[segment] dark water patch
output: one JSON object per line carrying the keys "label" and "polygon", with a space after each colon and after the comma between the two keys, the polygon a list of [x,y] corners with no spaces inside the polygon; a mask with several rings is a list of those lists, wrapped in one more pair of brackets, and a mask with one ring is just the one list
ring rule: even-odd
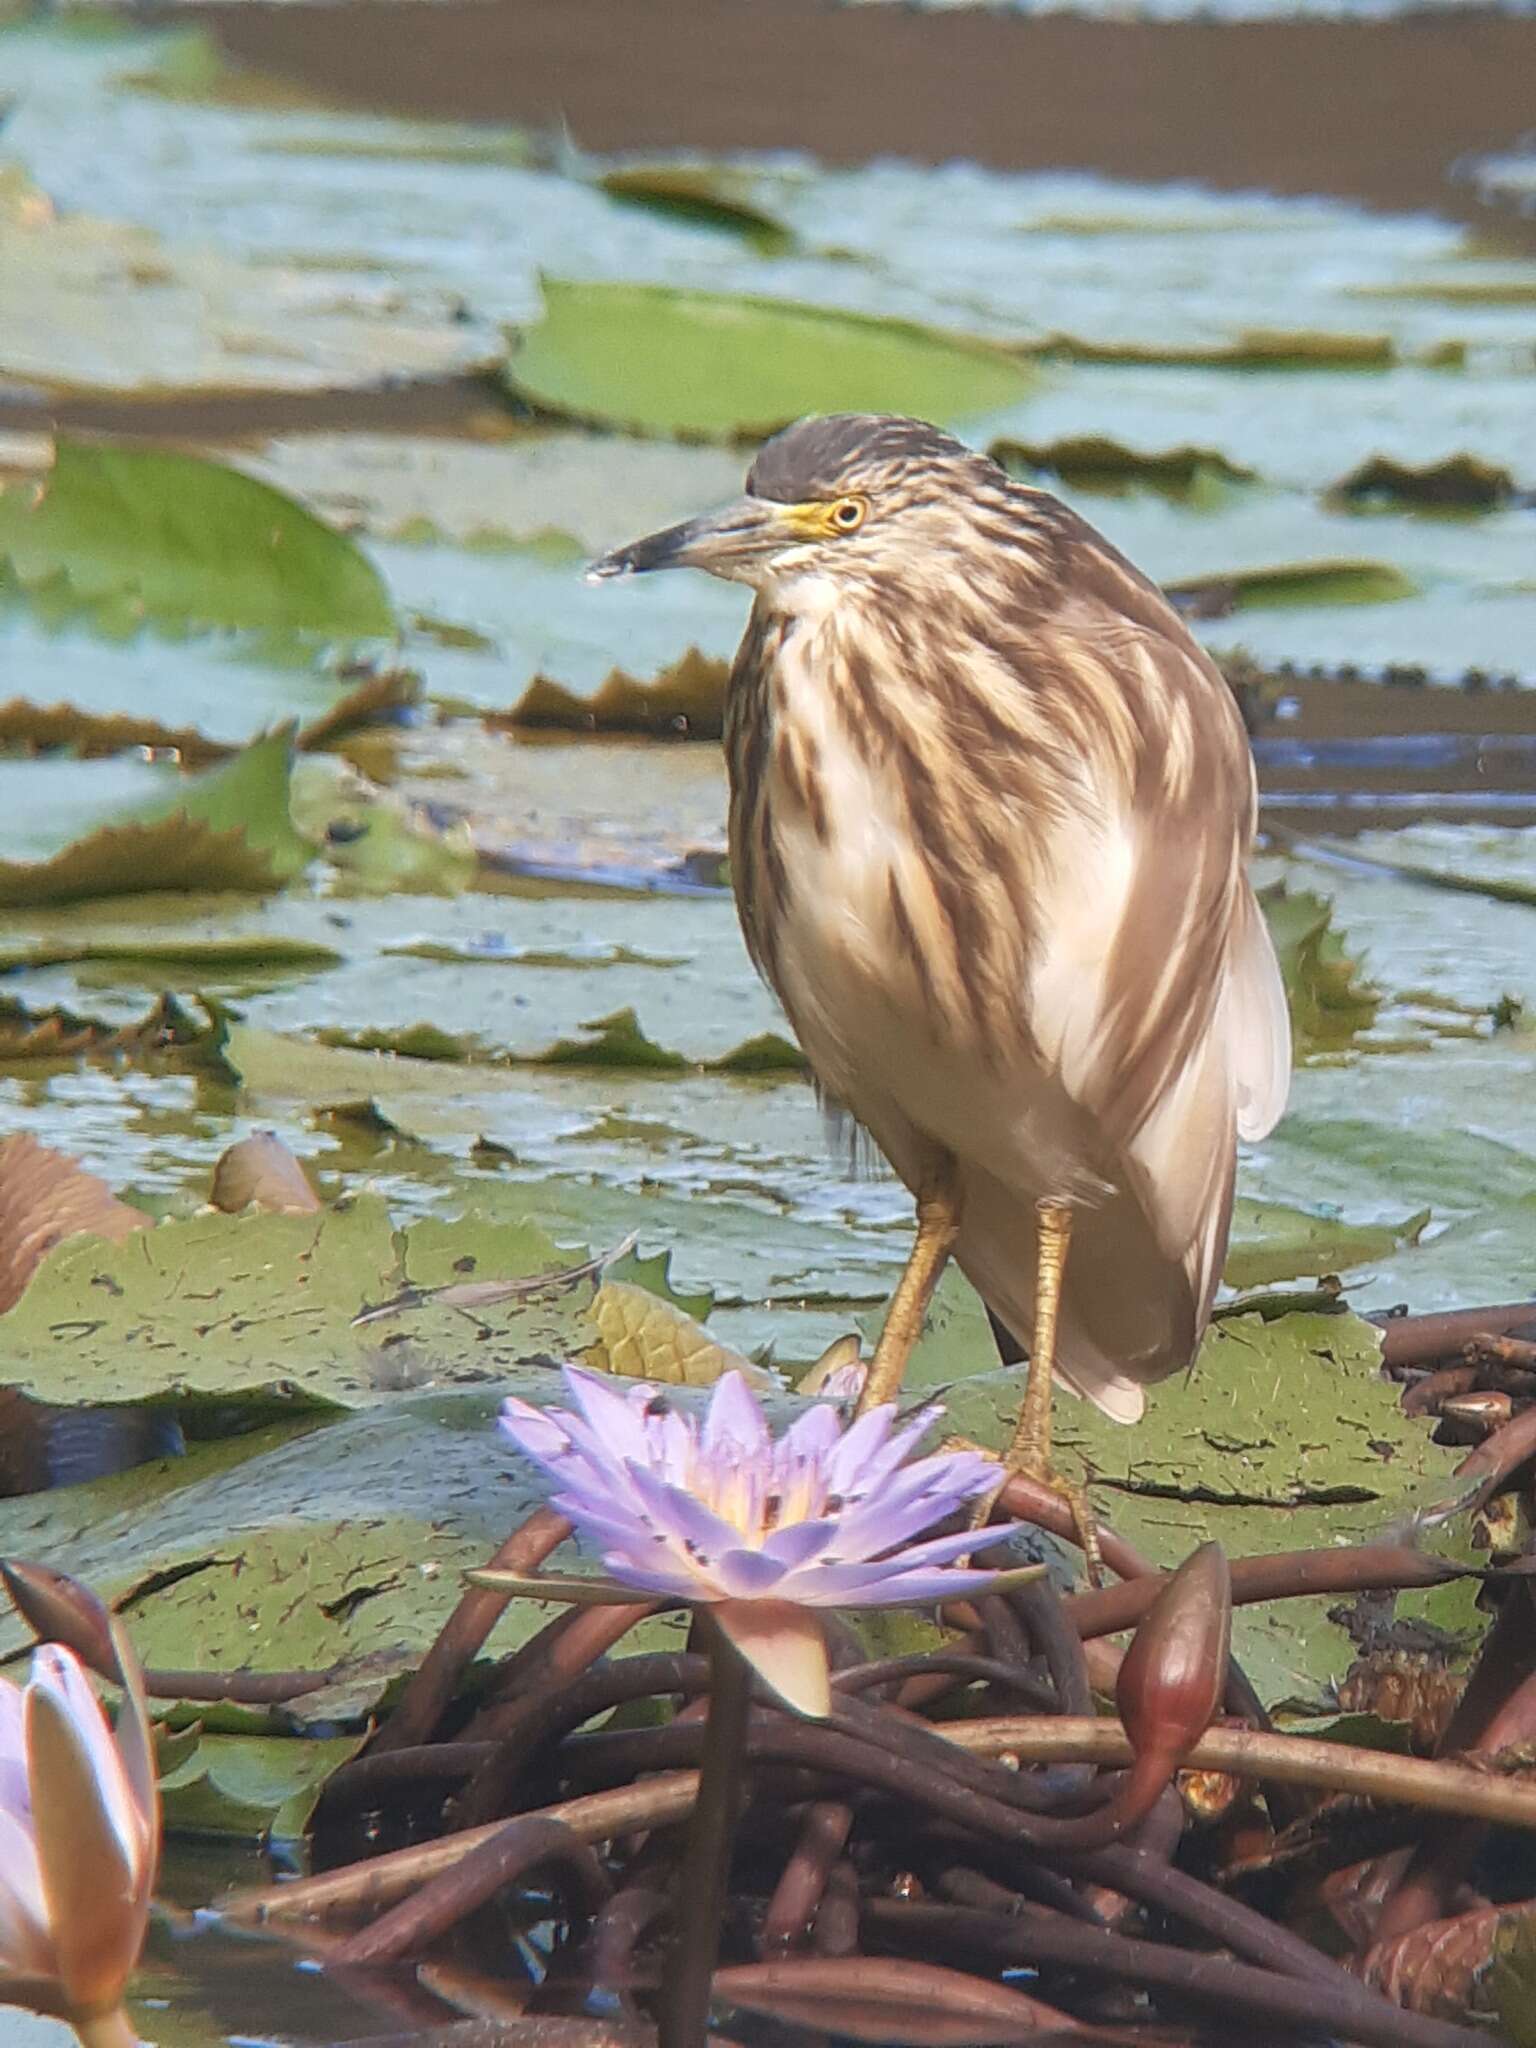
{"label": "dark water patch", "polygon": [[[713,0],[524,0],[515,9],[498,0],[396,0],[372,7],[251,0],[237,9],[203,3],[160,10],[162,19],[201,20],[234,60],[356,104],[420,115],[567,128],[587,149],[807,149],[837,164],[893,155],[933,163],[961,157],[1008,168],[1081,167],[1141,180],[1196,179],[1220,188],[1347,195],[1379,208],[1435,210],[1462,219],[1484,215],[1475,187],[1447,182],[1457,160],[1502,147],[1529,127],[1536,19],[1460,8],[1396,19],[1154,22],[836,7],[805,0],[723,9]],[[1510,218],[1504,230],[1536,244],[1536,224]]]}

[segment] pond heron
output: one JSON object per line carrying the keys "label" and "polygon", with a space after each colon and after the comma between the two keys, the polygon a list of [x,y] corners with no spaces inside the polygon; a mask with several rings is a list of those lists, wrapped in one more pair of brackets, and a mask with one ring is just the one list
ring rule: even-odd
{"label": "pond heron", "polygon": [[592,566],[594,579],[686,565],[749,585],[755,601],[728,685],[725,719],[733,880],[748,951],[785,1009],[822,1091],[865,1129],[916,1200],[917,1235],[867,1374],[861,1406],[894,1400],[941,1271],[952,1255],[987,1304],[1005,1361],[1030,1360],[1024,1400],[1007,1462],[1082,1502],[1051,1470],[1052,1374],[1122,1423],[1142,1415],[1145,1386],[1190,1364],[1208,1321],[1227,1245],[1238,1139],[1264,1136],[1282,1113],[1291,1069],[1287,1001],[1267,929],[1244,871],[1257,811],[1249,742],[1226,682],[1154,585],[1074,511],[933,426],[896,416],[841,415],[801,420],[761,448],[739,502],[616,549]]}

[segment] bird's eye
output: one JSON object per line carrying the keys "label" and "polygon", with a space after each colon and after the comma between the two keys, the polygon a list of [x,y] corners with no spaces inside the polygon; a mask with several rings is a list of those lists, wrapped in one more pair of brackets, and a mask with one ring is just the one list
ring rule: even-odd
{"label": "bird's eye", "polygon": [[833,503],[829,510],[828,518],[831,528],[840,534],[851,534],[863,524],[867,509],[865,501],[858,497],[845,497]]}

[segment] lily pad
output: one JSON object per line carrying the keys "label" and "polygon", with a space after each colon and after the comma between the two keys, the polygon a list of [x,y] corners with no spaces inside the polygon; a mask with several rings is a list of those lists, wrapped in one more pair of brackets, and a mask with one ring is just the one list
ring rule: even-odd
{"label": "lily pad", "polygon": [[1077,487],[1100,490],[1138,486],[1184,497],[1204,486],[1255,482],[1255,472],[1235,463],[1215,448],[1186,445],[1150,452],[1138,451],[1106,436],[1083,435],[1037,445],[1006,438],[994,441],[987,452],[1005,468],[1058,477]]}
{"label": "lily pad", "polygon": [[1390,564],[1366,560],[1306,562],[1237,570],[1215,576],[1186,579],[1164,585],[1170,599],[1201,616],[1224,616],[1234,611],[1292,606],[1390,603],[1414,596],[1416,587],[1406,575]]}
{"label": "lily pad", "polygon": [[1241,1197],[1234,1204],[1231,1239],[1222,1277],[1231,1288],[1247,1289],[1304,1277],[1343,1274],[1404,1246],[1418,1241],[1430,1217],[1424,1210],[1396,1225],[1356,1225],[1336,1216],[1316,1214]]}
{"label": "lily pad", "polygon": [[[125,1610],[136,1648],[145,1663],[183,1669],[326,1669],[343,1659],[402,1649],[420,1655],[461,1596],[461,1571],[483,1561],[546,1495],[546,1481],[508,1447],[493,1423],[504,1392],[551,1399],[559,1385],[547,1374],[525,1373],[477,1394],[410,1394],[386,1410],[345,1418],[297,1438],[276,1431],[194,1448],[185,1458],[148,1465],[106,1481],[0,1502],[0,1554],[46,1557]],[[518,1601],[489,1640],[491,1655],[513,1647],[552,1617],[546,1603]],[[683,1623],[661,1620],[646,1625],[650,1646],[681,1648]],[[23,1646],[27,1628],[10,1614],[0,1618],[0,1653]]]}
{"label": "lily pad", "polygon": [[356,1754],[366,1738],[361,1734],[314,1738],[203,1733],[189,1754],[159,1780],[163,1822],[169,1833],[293,1842],[302,1838],[328,1776]]}
{"label": "lily pad", "polygon": [[117,814],[46,859],[0,860],[0,903],[15,906],[49,904],[154,891],[220,890],[265,892],[298,875],[311,859],[311,850],[295,831],[287,809],[293,745],[287,736],[275,735],[258,742],[223,765],[181,782],[173,776],[174,792]]}
{"label": "lily pad", "polygon": [[[1332,1543],[1378,1540],[1403,1516],[1451,1497],[1450,1476],[1463,1451],[1435,1445],[1424,1422],[1402,1415],[1397,1389],[1379,1376],[1380,1331],[1344,1312],[1226,1318],[1213,1326],[1193,1367],[1148,1390],[1148,1413],[1138,1425],[1120,1426],[1064,1392],[1055,1397],[1055,1455],[1064,1474],[1086,1480],[1110,1524],[1156,1558],[1182,1556],[1202,1540],[1217,1539],[1232,1557]],[[981,1307],[964,1283],[948,1281],[913,1362],[909,1385],[945,1386],[945,1427],[994,1447],[1008,1441],[1017,1412],[1023,1375],[985,1370],[996,1355]],[[1356,1650],[1342,1629],[1322,1624],[1314,1607],[1279,1603],[1235,1615],[1233,1648],[1265,1700],[1316,1696],[1352,1662]]]}
{"label": "lily pad", "polygon": [[1332,907],[1328,900],[1310,892],[1293,890],[1283,880],[1262,889],[1259,897],[1274,942],[1290,1005],[1293,1029],[1303,1049],[1320,1050],[1347,1045],[1374,1024],[1382,1001],[1380,991],[1359,977],[1359,964],[1349,954],[1345,938],[1332,926]]}
{"label": "lily pad", "polygon": [[597,181],[601,188],[618,201],[676,219],[742,234],[762,254],[780,254],[792,244],[793,236],[786,222],[770,211],[759,195],[760,180],[733,166],[686,160],[671,162],[624,163],[602,172]]}
{"label": "lily pad", "polygon": [[1330,495],[1343,502],[1355,504],[1382,501],[1432,509],[1487,511],[1507,503],[1515,492],[1515,480],[1507,468],[1464,452],[1419,466],[1403,463],[1386,456],[1375,456],[1359,464],[1332,487]]}
{"label": "lily pad", "polygon": [[545,411],[640,432],[710,439],[761,438],[805,413],[856,409],[911,413],[943,421],[959,420],[1017,402],[1033,382],[1029,367],[997,345],[912,324],[771,299],[617,283],[580,283],[544,279],[545,318],[518,338],[505,373],[514,392]]}
{"label": "lily pad", "polygon": [[172,450],[80,442],[60,437],[49,473],[0,488],[0,557],[24,589],[65,578],[82,604],[125,598],[149,620],[231,628],[263,628],[351,637],[389,634],[395,622],[380,574],[353,543],[271,486],[207,459]]}
{"label": "lily pad", "polygon": [[728,663],[690,648],[675,662],[650,679],[643,681],[616,667],[592,695],[581,695],[546,677],[537,675],[508,714],[491,714],[485,722],[492,728],[628,732],[658,737],[718,740],[721,736]]}

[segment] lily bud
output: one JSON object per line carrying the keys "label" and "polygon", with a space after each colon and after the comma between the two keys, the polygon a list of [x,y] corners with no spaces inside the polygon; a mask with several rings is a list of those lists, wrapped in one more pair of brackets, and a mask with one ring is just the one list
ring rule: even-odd
{"label": "lily bud", "polygon": [[142,1946],[159,1849],[159,1821],[152,1742],[138,1665],[123,1630],[110,1621],[106,1646],[124,1689],[115,1734],[74,1651],[53,1642],[36,1650],[26,1690],[0,1676],[0,1999],[67,2018],[87,2037],[105,2039],[101,2024],[116,2016]]}
{"label": "lily bud", "polygon": [[1206,1730],[1220,1705],[1228,1669],[1231,1623],[1231,1587],[1228,1563],[1219,1545],[1210,1541],[1197,1549],[1173,1575],[1144,1617],[1121,1664],[1116,1685],[1117,1708],[1136,1756],[1132,1772],[1138,1810],[1147,1809]]}
{"label": "lily bud", "polygon": [[0,1560],[0,1576],[18,1613],[41,1641],[61,1644],[72,1650],[92,1671],[114,1683],[121,1683],[110,1613],[98,1596],[84,1584],[43,1564],[22,1560]]}

